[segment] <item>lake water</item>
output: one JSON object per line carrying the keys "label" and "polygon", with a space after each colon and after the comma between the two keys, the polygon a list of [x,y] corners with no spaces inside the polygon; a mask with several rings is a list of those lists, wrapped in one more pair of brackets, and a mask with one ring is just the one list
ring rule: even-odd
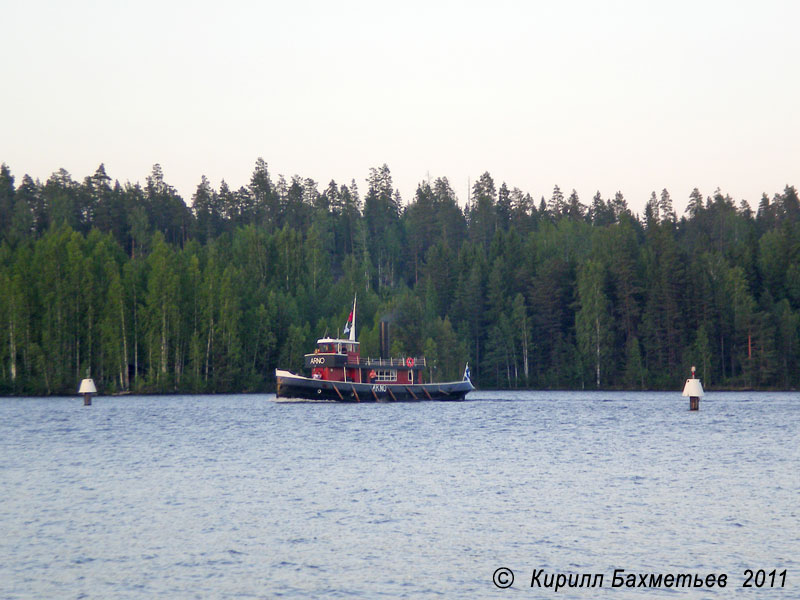
{"label": "lake water", "polygon": [[[552,574],[604,573],[603,588],[559,590],[565,597],[800,597],[800,395],[791,393],[709,393],[694,414],[679,393],[476,392],[460,403],[375,404],[353,405],[276,403],[273,396],[244,395],[95,398],[93,407],[83,407],[81,398],[0,400],[0,598],[522,598],[553,597],[553,590],[530,586],[534,568]],[[614,568],[634,573],[727,573],[728,588],[679,590],[611,589]],[[787,570],[784,590],[742,589],[745,569]],[[496,589],[492,577],[499,567],[511,568],[516,578],[511,589]]]}

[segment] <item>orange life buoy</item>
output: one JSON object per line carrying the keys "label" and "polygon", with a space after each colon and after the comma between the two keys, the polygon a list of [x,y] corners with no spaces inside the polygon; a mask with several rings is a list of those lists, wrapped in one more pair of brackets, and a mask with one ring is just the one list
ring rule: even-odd
{"label": "orange life buoy", "polygon": [[406,361],[406,365],[409,367],[413,367],[414,365],[414,358],[410,357],[408,357]]}

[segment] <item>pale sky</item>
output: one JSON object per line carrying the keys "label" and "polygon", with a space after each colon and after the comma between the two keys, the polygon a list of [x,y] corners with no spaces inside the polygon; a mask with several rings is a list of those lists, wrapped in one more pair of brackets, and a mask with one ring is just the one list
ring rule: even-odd
{"label": "pale sky", "polygon": [[369,1],[93,1],[0,0],[0,86],[0,161],[8,164],[19,183],[25,173],[44,180],[62,166],[79,182],[103,163],[112,179],[143,183],[155,162],[188,204],[204,173],[217,189],[222,178],[233,188],[248,184],[257,157],[263,157],[273,175],[312,177],[322,191],[333,178],[340,184],[356,180],[363,195],[369,169],[387,163],[406,203],[421,180],[446,176],[464,204],[468,184],[488,170],[496,181],[548,199],[557,183],[567,195],[574,187],[586,205],[598,189],[606,200],[621,189],[634,212],[641,212],[651,191],[668,188],[680,215],[694,186],[707,197],[717,188],[756,207],[763,191],[771,197],[788,185],[800,185],[800,2],[789,0],[663,2],[563,0],[505,2]]}

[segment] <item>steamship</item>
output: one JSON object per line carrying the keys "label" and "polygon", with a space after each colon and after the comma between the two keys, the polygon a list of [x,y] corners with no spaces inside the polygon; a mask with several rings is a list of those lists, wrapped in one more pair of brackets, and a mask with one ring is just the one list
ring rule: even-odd
{"label": "steamship", "polygon": [[276,369],[277,390],[276,395],[279,400],[346,402],[389,402],[435,400],[442,401],[454,401],[463,400],[467,393],[474,390],[467,365],[462,381],[439,383],[424,380],[428,365],[425,357],[415,357],[390,358],[389,353],[389,323],[380,322],[380,358],[361,358],[355,323],[356,301],[349,316],[344,332],[348,337],[343,339],[325,337],[317,340],[317,346],[313,353],[305,354],[305,366],[310,372],[310,376],[299,375],[286,370]]}

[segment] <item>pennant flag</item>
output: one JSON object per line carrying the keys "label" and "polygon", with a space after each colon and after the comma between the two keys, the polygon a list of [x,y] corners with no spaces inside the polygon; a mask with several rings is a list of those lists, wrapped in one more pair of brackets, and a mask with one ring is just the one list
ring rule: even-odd
{"label": "pennant flag", "polygon": [[467,362],[465,369],[463,380],[466,381],[471,381],[471,376],[469,367]]}

